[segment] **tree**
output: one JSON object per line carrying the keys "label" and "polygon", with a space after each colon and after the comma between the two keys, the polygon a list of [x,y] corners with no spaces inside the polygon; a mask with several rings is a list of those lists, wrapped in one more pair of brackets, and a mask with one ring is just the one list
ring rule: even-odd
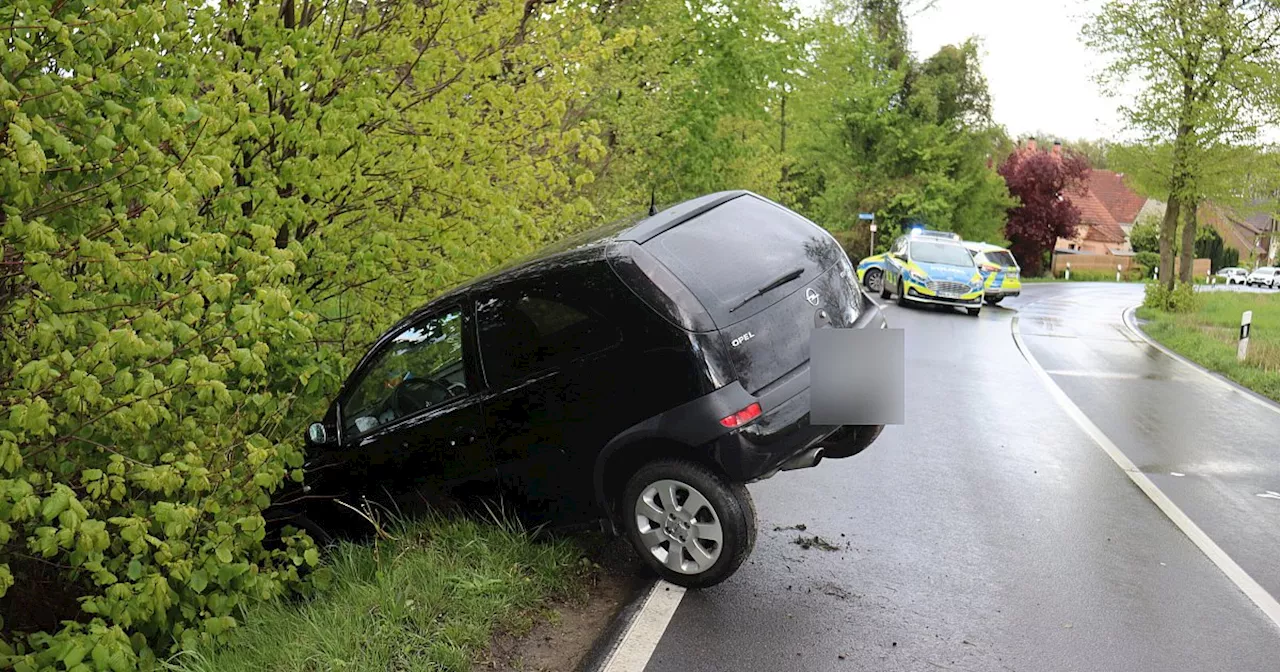
{"label": "tree", "polygon": [[1022,266],[1033,276],[1041,274],[1044,255],[1053,248],[1058,238],[1073,238],[1080,219],[1080,211],[1062,195],[1070,190],[1086,188],[1089,169],[1088,161],[1074,152],[1066,151],[1060,155],[1022,148],[1010,155],[999,167],[999,173],[1004,179],[1010,193],[1020,202],[1009,210],[1005,233],[1006,238],[1011,241],[1011,249]]}
{"label": "tree", "polygon": [[990,120],[990,101],[975,42],[943,47],[923,62],[896,52],[902,41],[895,32],[897,3],[880,1],[854,11],[837,2],[808,27],[810,61],[794,85],[794,127],[790,141],[788,178],[783,190],[788,203],[833,230],[852,227],[859,212],[874,212],[885,232],[877,240],[892,241],[892,231],[913,218],[976,239],[999,239],[1005,211],[1011,203],[1002,180],[987,163],[1003,134]]}
{"label": "tree", "polygon": [[[1112,59],[1099,79],[1108,86],[1138,79],[1144,89],[1132,105],[1121,108],[1130,127],[1142,133],[1142,145],[1164,153],[1168,161],[1160,162],[1159,194],[1166,194],[1167,207],[1160,233],[1161,267],[1172,268],[1174,234],[1185,209],[1191,213],[1191,223],[1183,230],[1181,281],[1190,282],[1196,205],[1212,193],[1211,177],[1205,173],[1215,156],[1231,153],[1235,148],[1256,144],[1261,126],[1277,119],[1280,101],[1280,8],[1274,0],[1110,0],[1083,30],[1088,44]],[[1165,276],[1169,289],[1175,280],[1172,273]]]}

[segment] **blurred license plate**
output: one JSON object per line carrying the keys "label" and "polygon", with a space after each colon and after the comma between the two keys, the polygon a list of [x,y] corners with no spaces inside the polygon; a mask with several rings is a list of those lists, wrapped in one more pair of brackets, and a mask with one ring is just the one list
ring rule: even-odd
{"label": "blurred license plate", "polygon": [[900,329],[813,329],[810,336],[811,424],[821,426],[902,424],[904,420],[904,332]]}

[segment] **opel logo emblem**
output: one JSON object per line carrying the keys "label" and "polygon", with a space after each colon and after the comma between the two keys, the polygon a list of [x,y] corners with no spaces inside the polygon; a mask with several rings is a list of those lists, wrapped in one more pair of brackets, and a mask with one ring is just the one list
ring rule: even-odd
{"label": "opel logo emblem", "polygon": [[805,294],[807,301],[812,305],[817,306],[820,300],[820,296],[815,290],[811,288],[807,288]]}

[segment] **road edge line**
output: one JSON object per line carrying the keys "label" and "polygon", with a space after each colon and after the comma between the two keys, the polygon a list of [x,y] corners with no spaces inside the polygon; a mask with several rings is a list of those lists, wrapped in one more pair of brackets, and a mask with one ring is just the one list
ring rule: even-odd
{"label": "road edge line", "polygon": [[1241,394],[1249,400],[1280,415],[1280,404],[1216,372],[1210,370],[1183,356],[1160,343],[1145,333],[1136,323],[1136,306],[1126,309],[1122,314],[1122,321],[1128,330],[1145,342],[1170,357],[1193,369],[1228,389]]}
{"label": "road edge line", "polygon": [[1221,571],[1251,600],[1276,627],[1280,629],[1280,602],[1246,572],[1139,469],[1084,413],[1052,379],[1035,358],[1023,340],[1018,327],[1019,317],[1015,314],[1011,325],[1012,335],[1017,347],[1034,372],[1067,415],[1114,461],[1130,479],[1208,558]]}
{"label": "road edge line", "polygon": [[585,672],[642,672],[647,665],[687,589],[658,579],[615,619],[614,633],[606,639],[608,643],[591,657],[592,661],[580,668]]}

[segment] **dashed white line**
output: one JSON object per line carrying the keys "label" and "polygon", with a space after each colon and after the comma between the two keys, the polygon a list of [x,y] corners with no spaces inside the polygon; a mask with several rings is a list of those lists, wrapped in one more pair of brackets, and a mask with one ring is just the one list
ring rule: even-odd
{"label": "dashed white line", "polygon": [[648,663],[669,622],[686,592],[685,588],[660,580],[655,582],[640,609],[623,635],[619,644],[601,668],[605,672],[642,672]]}
{"label": "dashed white line", "polygon": [[1278,627],[1280,627],[1280,602],[1247,573],[1139,469],[1082,411],[1053,380],[1049,373],[1040,365],[1023,340],[1018,327],[1018,316],[1014,315],[1011,325],[1014,341],[1037,376],[1062,408],[1125,473],[1172,522]]}

